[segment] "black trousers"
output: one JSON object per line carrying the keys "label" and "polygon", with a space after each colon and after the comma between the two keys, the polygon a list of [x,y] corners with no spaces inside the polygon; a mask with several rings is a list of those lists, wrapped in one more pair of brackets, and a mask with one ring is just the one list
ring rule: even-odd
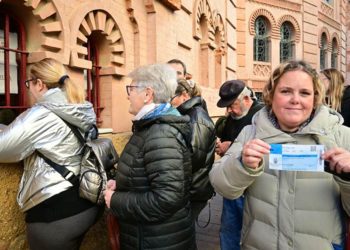
{"label": "black trousers", "polygon": [[78,250],[83,240],[85,234],[89,229],[96,221],[97,216],[99,211],[98,207],[95,206],[93,207],[73,216],[47,223],[37,222],[39,223],[27,223],[27,237],[30,249],[33,250],[43,250],[47,249],[54,250]]}

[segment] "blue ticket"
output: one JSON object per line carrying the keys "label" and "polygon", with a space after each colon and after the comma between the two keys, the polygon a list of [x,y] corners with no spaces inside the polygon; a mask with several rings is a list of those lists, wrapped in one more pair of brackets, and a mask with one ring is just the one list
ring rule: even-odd
{"label": "blue ticket", "polygon": [[299,171],[311,171],[324,172],[324,160],[320,157],[324,151],[324,145],[306,145],[284,144],[271,144],[269,159],[269,168],[276,170]]}

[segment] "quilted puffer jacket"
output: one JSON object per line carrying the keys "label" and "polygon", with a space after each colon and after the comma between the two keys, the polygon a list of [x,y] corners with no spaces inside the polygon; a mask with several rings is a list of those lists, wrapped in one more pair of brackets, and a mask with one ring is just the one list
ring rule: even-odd
{"label": "quilted puffer jacket", "polygon": [[58,164],[67,166],[68,169],[76,174],[79,173],[80,167],[82,148],[78,140],[71,130],[59,117],[60,117],[78,127],[81,132],[89,131],[92,125],[95,124],[96,118],[92,105],[87,102],[83,104],[68,104],[64,92],[57,88],[48,90],[39,102],[16,118],[7,128],[0,132],[0,162],[16,162],[24,160],[24,172],[21,179],[19,190],[17,197],[17,201],[22,211],[26,211],[49,198],[70,188],[72,184],[64,179],[61,175],[44,161],[35,151],[39,151],[47,157]]}
{"label": "quilted puffer jacket", "polygon": [[253,170],[242,165],[241,160],[242,147],[249,139],[258,138],[270,144],[274,143],[283,144],[324,144],[326,150],[338,146],[350,150],[350,129],[341,125],[343,120],[339,114],[322,105],[316,112],[312,120],[299,131],[293,134],[288,134],[274,127],[268,116],[268,111],[264,108],[254,116],[252,125],[245,127],[223,158],[215,162],[210,175],[210,179],[216,191],[229,199],[234,199],[240,196],[245,192],[246,201],[244,207],[243,225],[241,239],[242,249],[281,250],[289,249],[308,250],[313,249],[332,250],[344,243],[345,233],[343,211],[350,215],[350,182],[346,181],[326,172],[280,171],[269,169],[268,155],[265,156],[259,169]]}
{"label": "quilted puffer jacket", "polygon": [[192,132],[191,137],[191,144],[193,152],[192,157],[192,172],[193,176],[191,190],[191,201],[201,201],[205,202],[212,196],[214,192],[209,180],[209,171],[211,170],[215,155],[215,144],[216,140],[215,131],[215,126],[208,113],[203,107],[203,99],[198,96],[190,99],[185,102],[178,107],[177,108],[181,114],[190,116],[190,120]]}
{"label": "quilted puffer jacket", "polygon": [[164,115],[152,118],[134,121],[133,128],[133,134],[123,151],[120,158],[117,171],[116,182],[117,188],[111,199],[111,211],[118,218],[120,225],[120,235],[121,249],[125,250],[146,249],[163,249],[172,250],[195,249],[195,234],[189,200],[189,193],[191,181],[191,168],[190,153],[188,148],[190,133],[189,118],[181,115],[175,110],[178,115]]}

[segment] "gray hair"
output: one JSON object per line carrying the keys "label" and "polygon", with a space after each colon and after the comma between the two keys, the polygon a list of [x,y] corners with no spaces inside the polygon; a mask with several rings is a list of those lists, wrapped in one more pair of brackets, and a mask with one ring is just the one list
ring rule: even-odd
{"label": "gray hair", "polygon": [[240,94],[237,98],[238,100],[242,101],[245,96],[247,96],[251,99],[252,99],[251,94],[252,96],[252,92],[248,87],[244,87],[244,88]]}
{"label": "gray hair", "polygon": [[[172,67],[167,64],[150,64],[152,65],[143,66],[136,69],[129,74],[129,76],[138,86],[146,88],[148,87],[153,89],[154,93],[154,103],[162,103],[169,102],[171,98],[174,94],[177,86],[177,76],[176,72]],[[136,91],[141,91],[140,89]]]}

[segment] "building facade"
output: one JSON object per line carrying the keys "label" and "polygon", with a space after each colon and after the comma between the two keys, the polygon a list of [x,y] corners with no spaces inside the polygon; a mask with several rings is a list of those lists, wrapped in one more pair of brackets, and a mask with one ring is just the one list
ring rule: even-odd
{"label": "building facade", "polygon": [[[303,59],[309,62],[318,70],[329,67],[335,67],[345,74],[350,71],[345,61],[350,60],[350,45],[346,46],[347,37],[350,26],[348,1],[343,0],[153,0],[0,0],[0,123],[8,123],[32,104],[24,84],[27,65],[48,57],[57,59],[67,66],[70,77],[85,88],[88,100],[92,102],[96,111],[100,128],[113,133],[114,141],[119,142],[115,136],[131,130],[131,117],[128,113],[128,103],[125,87],[131,81],[126,75],[138,66],[157,62],[164,63],[171,59],[176,58],[183,61],[192,77],[201,87],[212,117],[224,114],[224,110],[216,107],[219,86],[228,79],[242,79],[259,94],[272,71],[281,62],[292,59]],[[7,190],[0,195],[0,203],[5,205],[0,207],[0,249],[22,249],[25,242],[23,218],[16,207],[15,195],[21,170],[11,165],[1,165],[0,174],[0,189]],[[88,243],[83,249],[89,249]]]}
{"label": "building facade", "polygon": [[346,73],[346,0],[317,1],[309,0],[305,1],[291,0],[286,1],[274,0],[235,1],[229,0],[92,0],[88,1],[76,0],[67,1],[53,0],[2,0],[0,4],[0,98],[0,109],[12,109],[16,115],[30,105],[23,82],[26,78],[25,71],[26,65],[48,57],[56,58],[66,65],[72,78],[85,87],[88,100],[93,103],[98,117],[98,125],[102,128],[111,128],[113,132],[129,131],[131,125],[125,86],[128,82],[127,74],[140,65],[158,62],[165,62],[174,58],[183,60],[194,80],[200,84],[212,116],[220,115],[222,111],[216,108],[218,87],[227,79],[240,78],[258,92],[262,89],[273,68],[281,62],[291,59],[304,59],[318,69],[334,67]]}

